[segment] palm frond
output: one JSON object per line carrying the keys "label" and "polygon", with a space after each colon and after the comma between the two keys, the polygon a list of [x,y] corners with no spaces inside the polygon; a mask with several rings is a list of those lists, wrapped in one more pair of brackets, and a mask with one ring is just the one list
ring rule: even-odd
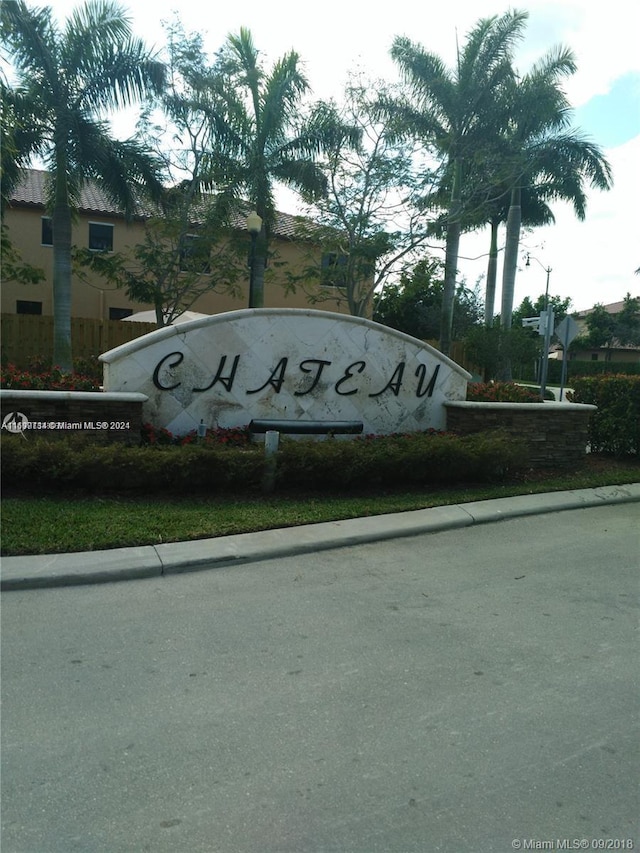
{"label": "palm frond", "polygon": [[424,51],[422,46],[403,37],[394,39],[391,51],[391,56],[399,66],[405,80],[409,86],[416,106],[416,112],[431,112],[439,123],[456,124],[457,111],[455,79],[438,55]]}
{"label": "palm frond", "polygon": [[30,8],[21,0],[5,0],[0,6],[0,31],[3,43],[7,46],[9,57],[24,81],[55,88],[58,78],[57,45],[59,34],[54,22],[51,8]]}
{"label": "palm frond", "polygon": [[278,140],[284,138],[287,128],[297,116],[297,111],[302,96],[307,92],[309,87],[306,79],[299,69],[299,57],[297,53],[291,51],[275,63],[270,74],[264,81],[259,101],[261,114],[260,129],[261,142],[265,144],[268,139]]}
{"label": "palm frond", "polygon": [[475,88],[484,84],[492,75],[495,70],[510,62],[513,49],[518,41],[522,38],[529,12],[513,10],[499,16],[482,19],[473,27],[468,36],[458,64],[458,83],[465,88]]}
{"label": "palm frond", "polygon": [[319,166],[307,159],[291,159],[283,160],[272,168],[274,178],[300,191],[306,201],[314,201],[324,196],[327,190],[327,178]]}

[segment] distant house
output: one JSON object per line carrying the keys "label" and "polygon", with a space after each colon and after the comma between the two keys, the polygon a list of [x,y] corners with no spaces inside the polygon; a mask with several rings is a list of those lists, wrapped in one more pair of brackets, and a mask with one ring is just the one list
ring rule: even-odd
{"label": "distant house", "polygon": [[[11,195],[4,217],[10,239],[24,261],[45,271],[46,280],[35,285],[8,281],[2,284],[2,312],[12,314],[53,315],[52,282],[52,249],[53,239],[51,221],[46,208],[47,171],[27,170],[24,178]],[[285,288],[285,270],[294,271],[308,269],[311,256],[317,264],[322,285],[317,287],[322,299],[315,307],[348,314],[347,303],[341,290],[321,275],[324,263],[321,248],[297,237],[300,218],[279,211],[272,239],[272,248],[277,256],[277,263],[271,264],[270,277],[265,283],[264,307],[307,308],[311,303],[301,287],[295,293]],[[72,225],[72,241],[75,246],[103,251],[127,253],[137,244],[143,242],[144,224],[152,213],[142,210],[128,222],[95,184],[88,184],[82,189],[78,213]],[[149,304],[130,301],[124,290],[116,288],[99,276],[88,273],[88,283],[74,277],[72,284],[72,317],[108,320],[117,320],[149,308]],[[190,307],[195,313],[212,314],[248,307],[248,268],[247,281],[240,284],[244,291],[238,296],[209,292],[199,297]],[[240,233],[246,228],[240,217],[236,225]],[[247,232],[247,252],[251,239]]]}
{"label": "distant house", "polygon": [[[572,349],[569,355],[569,361],[581,361],[629,363],[640,364],[640,347],[631,345],[623,345],[614,340],[611,346]],[[593,309],[576,312],[573,316],[581,327],[581,334],[587,332],[586,319]],[[625,302],[619,301],[602,306],[610,315],[617,315],[622,309]],[[560,353],[557,357],[562,358],[562,350],[558,348]]]}

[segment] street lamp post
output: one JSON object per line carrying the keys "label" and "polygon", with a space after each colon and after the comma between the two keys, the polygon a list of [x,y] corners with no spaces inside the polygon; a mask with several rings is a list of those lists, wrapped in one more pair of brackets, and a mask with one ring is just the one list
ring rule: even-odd
{"label": "street lamp post", "polygon": [[527,254],[527,257],[525,266],[530,266],[530,260],[534,260],[546,271],[546,282],[544,307],[545,319],[544,347],[540,375],[540,395],[543,402],[545,398],[548,373],[548,358],[552,328],[552,316],[549,311],[549,287],[551,268],[545,266],[536,258]]}
{"label": "street lamp post", "polygon": [[248,263],[249,267],[249,308],[259,307],[263,307],[263,295],[256,292],[255,271],[255,267],[256,247],[257,239],[262,227],[262,219],[255,210],[247,216],[246,222],[246,226],[251,238],[251,246]]}

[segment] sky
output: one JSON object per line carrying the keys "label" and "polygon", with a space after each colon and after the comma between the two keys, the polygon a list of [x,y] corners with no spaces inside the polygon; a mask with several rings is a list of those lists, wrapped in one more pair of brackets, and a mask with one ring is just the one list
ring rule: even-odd
{"label": "sky", "polygon": [[[381,5],[353,0],[327,0],[313,7],[290,0],[225,4],[198,0],[124,0],[135,34],[160,49],[165,42],[162,21],[170,19],[175,9],[186,31],[200,31],[212,53],[220,47],[229,33],[248,26],[267,63],[294,48],[303,60],[314,98],[340,98],[348,73],[359,69],[371,78],[398,80],[397,70],[388,53],[395,35],[407,36],[437,54],[450,66],[455,62],[456,49],[479,18],[502,14],[511,8],[528,10],[529,17],[525,35],[515,54],[515,64],[522,73],[558,43],[573,49],[578,69],[564,87],[575,110],[574,124],[601,146],[613,170],[614,187],[611,191],[589,191],[586,220],[579,222],[568,205],[553,203],[556,224],[522,234],[522,259],[516,281],[515,307],[528,295],[534,299],[544,292],[548,269],[550,294],[571,298],[574,311],[621,300],[627,292],[640,297],[640,275],[633,274],[640,265],[640,99],[640,4],[619,0],[554,0],[529,0],[511,5],[493,0],[450,0],[441,4],[404,0]],[[459,269],[470,287],[485,274],[489,235],[481,232],[461,237]],[[62,22],[77,5],[75,0],[50,0],[55,14]],[[278,198],[282,209],[296,214],[296,198],[284,193]],[[526,251],[533,258],[528,267],[523,263]],[[496,296],[496,311],[500,303],[500,292]]]}

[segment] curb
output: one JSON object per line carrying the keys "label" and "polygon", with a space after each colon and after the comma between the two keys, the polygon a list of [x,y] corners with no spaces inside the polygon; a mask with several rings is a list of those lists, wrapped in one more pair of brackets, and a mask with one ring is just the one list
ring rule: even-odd
{"label": "curb", "polygon": [[507,519],[567,510],[640,501],[640,483],[626,485],[519,496],[382,515],[184,542],[77,553],[10,557],[3,558],[0,588],[7,591],[122,581],[210,569],[363,544],[496,522]]}

